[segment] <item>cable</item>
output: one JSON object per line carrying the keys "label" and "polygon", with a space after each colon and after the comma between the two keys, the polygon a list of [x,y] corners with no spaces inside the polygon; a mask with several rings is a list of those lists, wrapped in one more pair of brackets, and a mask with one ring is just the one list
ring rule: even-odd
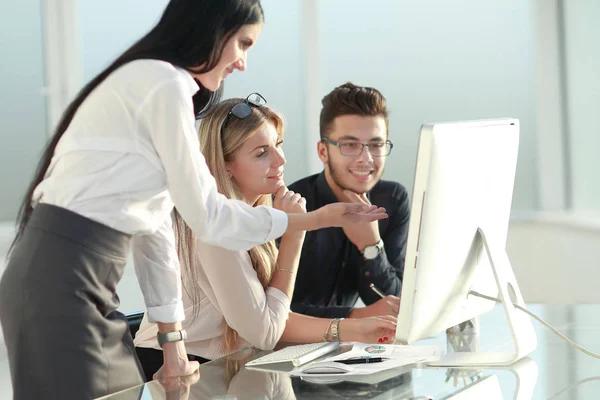
{"label": "cable", "polygon": [[553,399],[566,392],[574,388],[575,387],[587,382],[593,381],[600,380],[600,377],[591,377],[583,379],[582,379],[572,384],[551,396],[546,400],[550,400]]}
{"label": "cable", "polygon": [[[589,351],[582,347],[577,344],[563,334],[555,328],[533,313],[525,308],[517,304],[513,303],[514,307],[524,312],[548,328],[554,333],[573,347],[578,350],[585,354],[597,359],[600,359],[600,355]],[[475,296],[480,297],[487,300],[494,301],[498,303],[503,303],[500,299],[482,294],[478,292],[472,290],[468,293]]]}

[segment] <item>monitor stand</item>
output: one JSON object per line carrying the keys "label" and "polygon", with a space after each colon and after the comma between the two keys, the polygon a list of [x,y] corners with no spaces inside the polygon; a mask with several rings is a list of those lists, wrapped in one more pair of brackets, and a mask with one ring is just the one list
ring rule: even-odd
{"label": "monitor stand", "polygon": [[429,366],[459,367],[464,366],[507,366],[530,354],[537,346],[537,338],[529,316],[525,313],[516,309],[513,303],[526,307],[505,249],[497,246],[497,241],[488,241],[482,228],[478,228],[476,235],[483,245],[483,249],[487,254],[499,292],[499,298],[504,308],[514,345],[514,352],[457,352],[444,355],[440,360],[428,363]]}

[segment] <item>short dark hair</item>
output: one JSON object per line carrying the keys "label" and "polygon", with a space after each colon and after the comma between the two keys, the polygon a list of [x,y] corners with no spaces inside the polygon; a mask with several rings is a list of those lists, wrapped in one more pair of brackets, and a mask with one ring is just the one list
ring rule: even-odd
{"label": "short dark hair", "polygon": [[322,107],[320,115],[320,137],[324,138],[328,136],[332,124],[335,118],[342,115],[383,116],[386,126],[386,136],[389,128],[389,122],[386,99],[379,90],[369,87],[361,87],[349,82],[337,87],[322,99]]}

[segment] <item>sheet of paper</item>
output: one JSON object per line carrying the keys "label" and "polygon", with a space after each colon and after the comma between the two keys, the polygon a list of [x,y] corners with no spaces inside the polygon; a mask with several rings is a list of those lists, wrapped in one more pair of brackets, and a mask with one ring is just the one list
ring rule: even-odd
{"label": "sheet of paper", "polygon": [[395,345],[377,344],[355,343],[350,351],[328,358],[322,361],[331,361],[348,359],[360,357],[378,357],[409,361],[413,360],[422,361],[431,361],[439,359],[444,353],[444,349],[442,345],[417,346]]}
{"label": "sheet of paper", "polygon": [[[380,357],[386,359],[381,362],[358,364],[344,365],[352,370],[342,375],[362,375],[371,374],[393,368],[396,368],[415,363],[434,361],[440,359],[444,352],[443,346],[414,346],[355,343],[350,351],[313,363],[300,366],[291,371],[290,374],[296,376],[314,376],[314,374],[303,372],[309,367],[313,367],[318,364],[332,361],[361,358]],[[330,376],[340,376],[338,372]],[[328,374],[321,374],[318,376],[328,376]]]}

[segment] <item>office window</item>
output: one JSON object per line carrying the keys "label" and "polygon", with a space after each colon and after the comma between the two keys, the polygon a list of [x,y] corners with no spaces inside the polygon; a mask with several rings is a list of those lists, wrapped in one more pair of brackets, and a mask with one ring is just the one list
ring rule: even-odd
{"label": "office window", "polygon": [[600,123],[598,119],[598,112],[600,105],[600,27],[597,22],[600,12],[600,2],[593,0],[572,1],[563,1],[564,62],[566,127],[569,145],[567,150],[570,168],[571,204],[574,211],[585,214],[589,213],[594,214],[600,213],[600,180],[597,175],[600,168]]}

